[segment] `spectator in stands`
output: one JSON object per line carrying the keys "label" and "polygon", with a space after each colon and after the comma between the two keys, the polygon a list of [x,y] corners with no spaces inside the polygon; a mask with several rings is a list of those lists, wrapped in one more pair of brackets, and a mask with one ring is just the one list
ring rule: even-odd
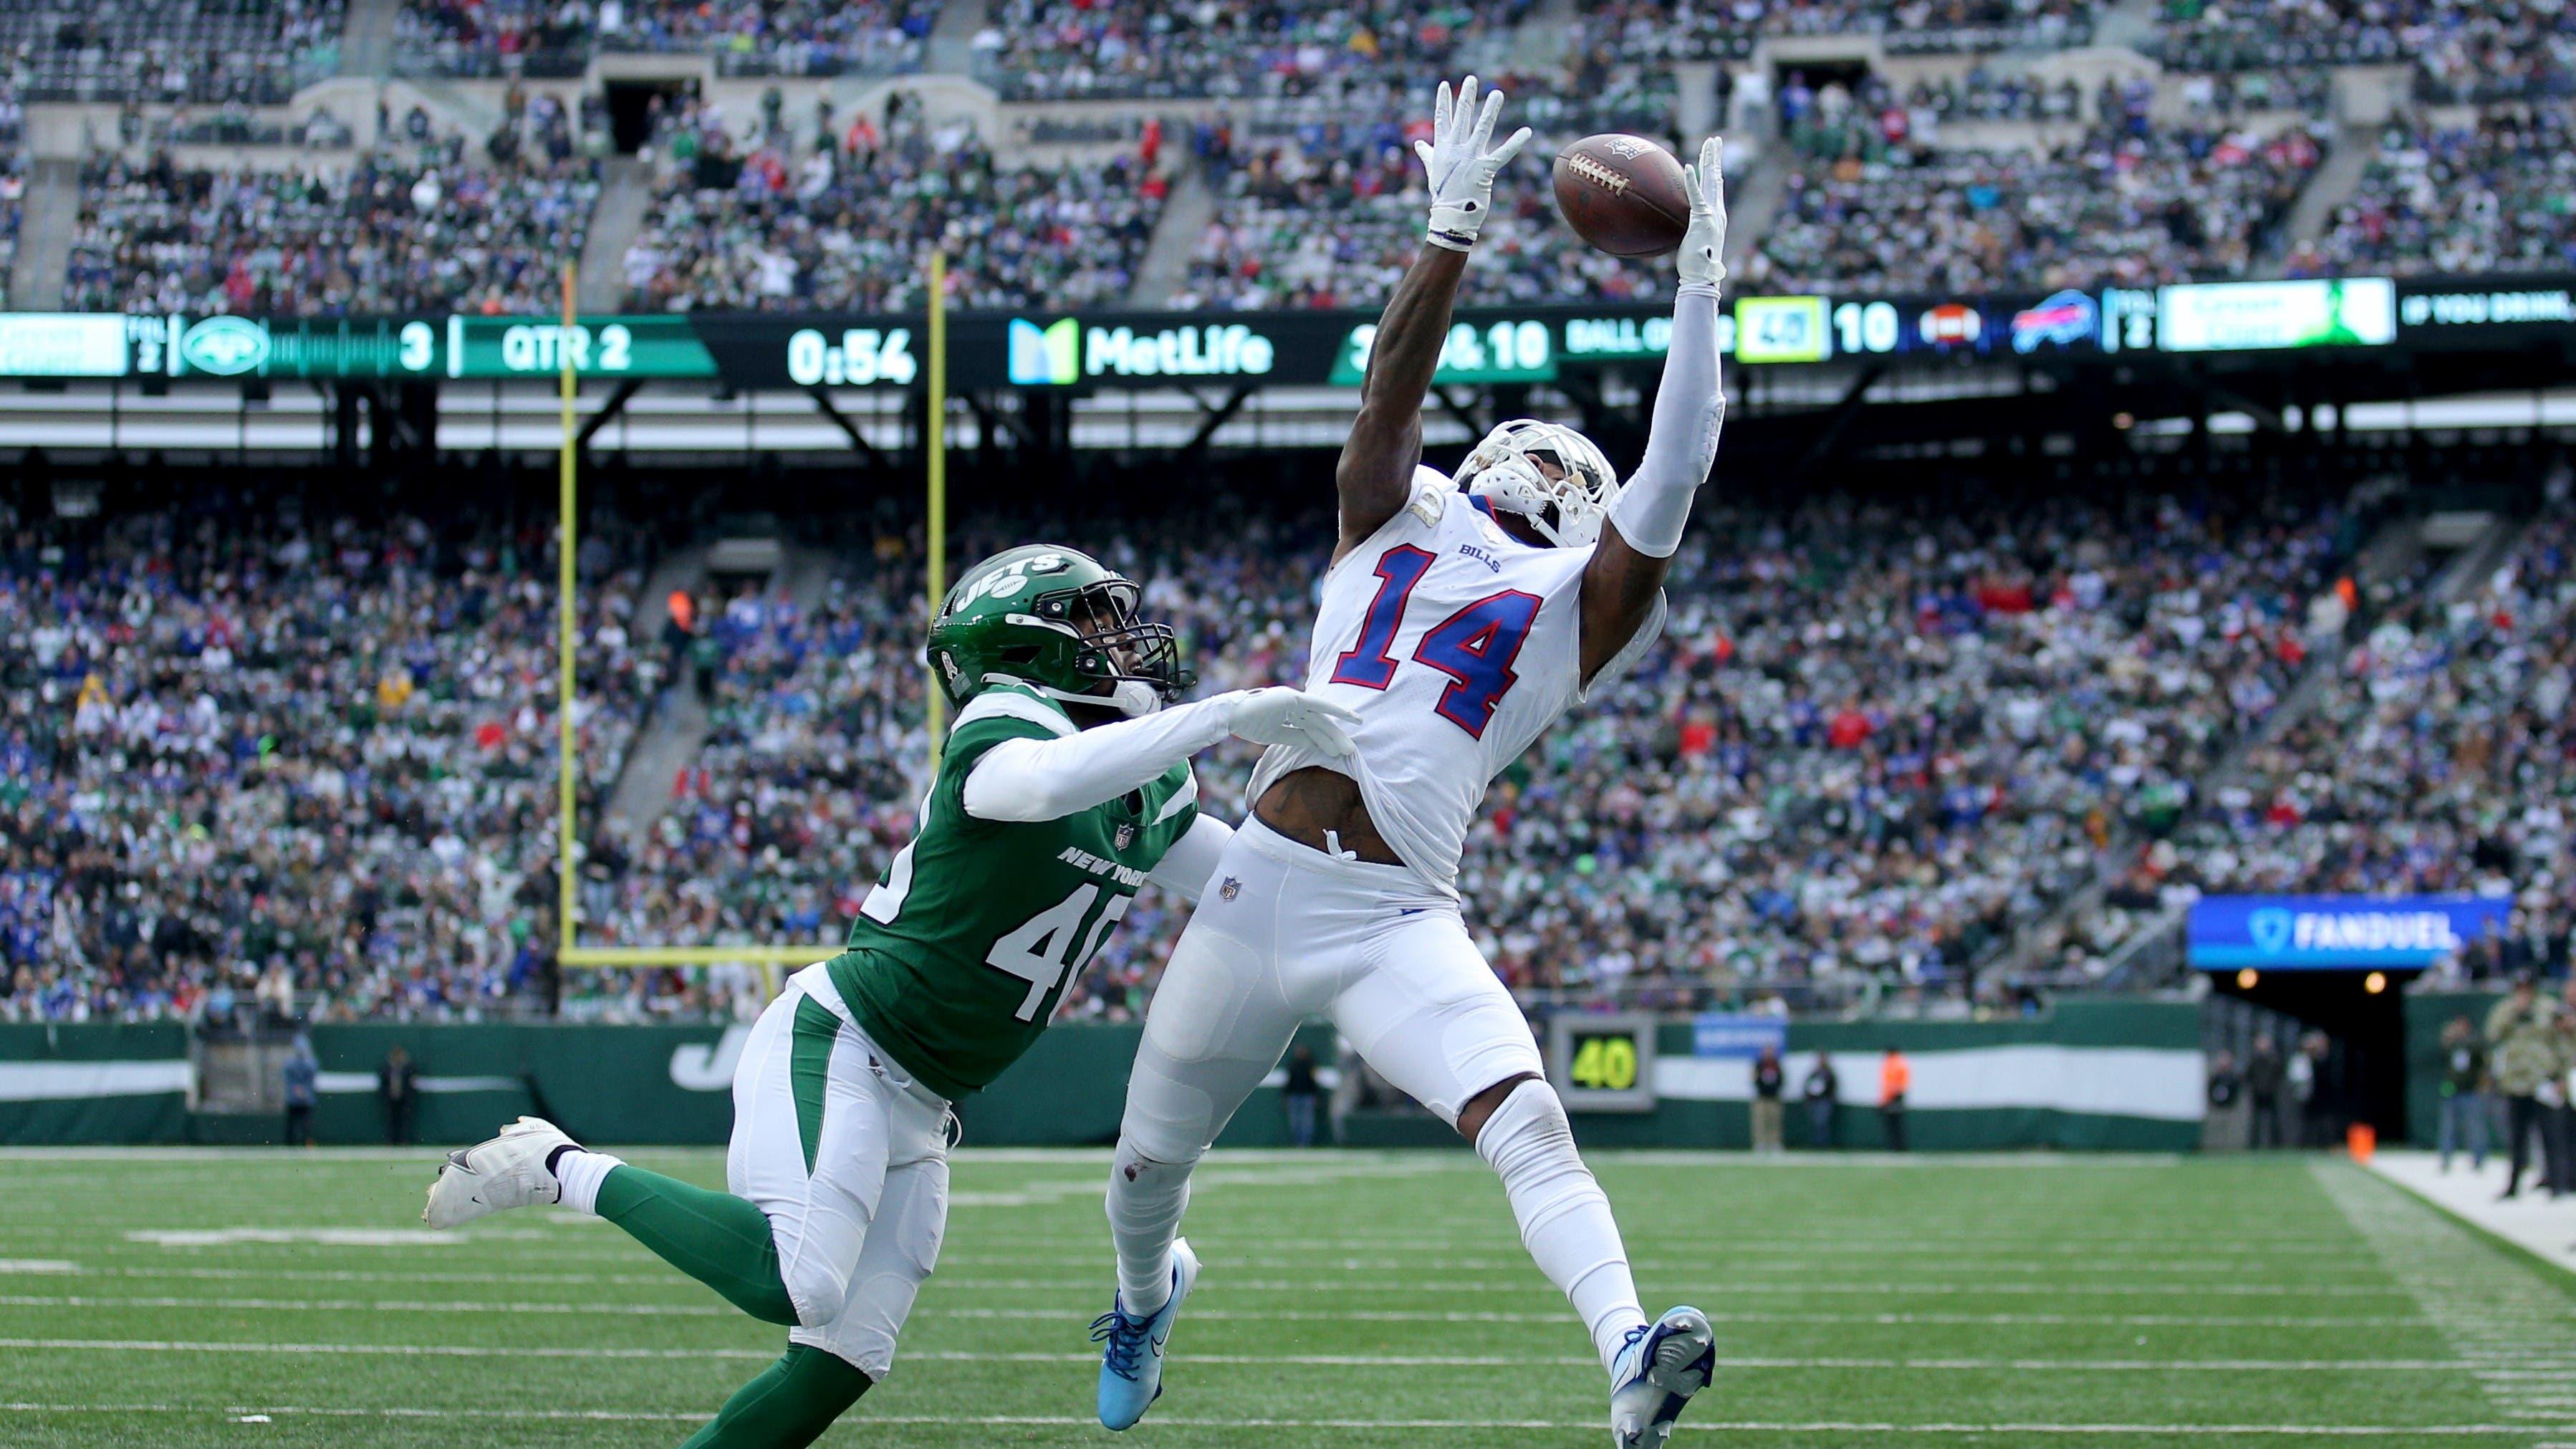
{"label": "spectator in stands", "polygon": [[1885,1049],[1880,1067],[1878,1101],[1886,1148],[1894,1153],[1908,1150],[1906,1115],[1908,1094],[1911,1086],[1911,1065],[1898,1047],[1892,1044]]}
{"label": "spectator in stands", "polygon": [[2202,1136],[2203,1151],[2232,1151],[2245,1149],[2247,1142],[2245,1083],[2232,1052],[2221,1048],[2210,1059],[2205,1082],[2206,1113]]}
{"label": "spectator in stands", "polygon": [[2284,1143],[2282,1112],[2288,1069],[2271,1034],[2266,1032],[2257,1034],[2246,1064],[2245,1077],[2251,1112],[2249,1146],[2256,1149],[2282,1147]]}
{"label": "spectator in stands", "polygon": [[1802,1082],[1802,1096],[1808,1113],[1810,1145],[1820,1150],[1831,1148],[1835,1141],[1835,1111],[1838,1098],[1839,1082],[1829,1054],[1820,1050]]}
{"label": "spectator in stands", "polygon": [[1282,1095],[1290,1145],[1301,1149],[1315,1146],[1318,1111],[1322,1094],[1313,1053],[1304,1043],[1292,1046],[1286,1063]]}
{"label": "spectator in stands", "polygon": [[2562,1081],[2567,1069],[2557,1028],[2558,1006],[2538,992],[2535,978],[2527,973],[2516,977],[2508,994],[2491,1009],[2483,1033],[2491,1053],[2493,1079],[2506,1104],[2508,1179],[2502,1198],[2517,1197],[2535,1135],[2543,1138],[2543,1182],[2556,1192],[2555,1134],[2545,1132],[2547,1108],[2541,1095],[2545,1089],[2564,1103]]}
{"label": "spectator in stands", "polygon": [[298,1033],[283,1069],[283,1089],[285,1109],[285,1146],[312,1146],[311,1117],[318,1098],[318,1068],[309,1039]]}
{"label": "spectator in stands", "polygon": [[1752,1068],[1753,1096],[1750,1105],[1751,1144],[1755,1152],[1774,1153],[1783,1150],[1783,1124],[1785,1071],[1776,1048],[1766,1042]]}
{"label": "spectator in stands", "polygon": [[398,1043],[390,1048],[378,1071],[378,1093],[384,1112],[388,1143],[395,1145],[409,1145],[413,1138],[413,1125],[418,1099],[418,1072],[406,1048]]}
{"label": "spectator in stands", "polygon": [[2470,1153],[2473,1172],[2482,1172],[2487,1152],[2488,1101],[2485,1094],[2489,1074],[2487,1053],[2469,1016],[2459,1015],[2446,1024],[2442,1033],[2443,1073],[2441,1083],[2441,1114],[2437,1133],[2441,1170],[2448,1173],[2456,1149],[2464,1140]]}

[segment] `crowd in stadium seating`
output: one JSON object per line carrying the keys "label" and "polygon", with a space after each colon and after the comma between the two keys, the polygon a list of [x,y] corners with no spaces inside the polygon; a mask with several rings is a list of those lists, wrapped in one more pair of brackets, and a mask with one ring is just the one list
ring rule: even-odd
{"label": "crowd in stadium seating", "polygon": [[296,88],[336,72],[347,0],[120,0],[110,5],[15,3],[0,7],[0,79],[28,101],[143,100],[283,104]]}
{"label": "crowd in stadium seating", "polygon": [[1073,306],[1124,298],[1158,219],[1169,182],[1143,156],[1121,155],[1103,162],[1005,164],[967,121],[932,124],[898,92],[883,119],[863,114],[841,131],[824,115],[815,136],[804,136],[775,116],[746,121],[742,138],[716,109],[690,100],[671,109],[658,121],[656,202],[624,262],[634,306],[650,310],[712,308],[900,308],[920,305],[927,253],[935,243],[946,252],[951,306]]}
{"label": "crowd in stadium seating", "polygon": [[81,213],[61,296],[72,309],[334,315],[445,309],[541,313],[560,306],[560,269],[579,254],[600,189],[594,161],[576,154],[570,119],[560,105],[543,96],[530,112],[528,140],[507,128],[474,156],[460,137],[404,136],[356,159],[303,159],[284,169],[182,167],[163,152],[142,160],[112,153],[92,158],[81,173]]}
{"label": "crowd in stadium seating", "polygon": [[2462,974],[2493,977],[2521,969],[2564,969],[2576,913],[2567,885],[2576,878],[2576,650],[2568,627],[2576,618],[2576,520],[2561,476],[2556,504],[2484,575],[2448,600],[2417,599],[2391,612],[2348,650],[2321,704],[2281,738],[2256,749],[2235,779],[2197,798],[2143,854],[2134,883],[2154,890],[2405,895],[2460,893],[2513,896],[2517,903],[2506,938],[2472,943]]}
{"label": "crowd in stadium seating", "polygon": [[2524,99],[2565,99],[2576,94],[2576,19],[2562,6],[2501,2],[2464,4],[2439,12],[2442,24],[2409,40],[2409,51],[2418,65],[2417,91],[2425,101],[2466,103]]}
{"label": "crowd in stadium seating", "polygon": [[2161,123],[2151,118],[2152,86],[2104,89],[2081,136],[2044,151],[1944,149],[1925,143],[1940,116],[1871,81],[1857,94],[1831,83],[1801,98],[1795,76],[1781,96],[1795,162],[1780,209],[1744,269],[1744,285],[1787,288],[1835,285],[1934,294],[2223,279],[2247,276],[2323,155],[2323,124],[2293,121],[2266,131],[2232,121]]}
{"label": "crowd in stadium seating", "polygon": [[2412,274],[2563,270],[2576,265],[2576,208],[2568,202],[2576,180],[2576,101],[2565,99],[2490,106],[2466,124],[2436,126],[2420,116],[2399,116],[2385,128],[2354,195],[2340,206],[2324,237],[2296,249],[2289,263],[2293,274],[2376,273]]}
{"label": "crowd in stadium seating", "polygon": [[[1373,306],[1382,300],[1419,248],[1427,203],[1411,141],[1428,134],[1419,96],[1392,85],[1347,89],[1332,100],[1256,107],[1242,123],[1227,119],[1200,125],[1192,142],[1222,200],[1192,248],[1187,276],[1171,302],[1176,307],[1255,308]],[[1670,291],[1669,264],[1628,262],[1591,249],[1564,226],[1555,209],[1549,170],[1556,147],[1596,131],[1623,130],[1671,140],[1675,102],[1671,74],[1592,56],[1577,61],[1562,84],[1506,72],[1493,80],[1512,97],[1512,120],[1533,127],[1534,139],[1495,182],[1495,208],[1470,259],[1461,301],[1506,304],[1599,297],[1644,298]]]}
{"label": "crowd in stadium seating", "polygon": [[2188,71],[2277,69],[2290,66],[2402,63],[2459,39],[2517,32],[2535,16],[2543,28],[2562,24],[2551,14],[2561,7],[2529,5],[2520,0],[2262,0],[2165,0],[2155,51],[2168,68]]}
{"label": "crowd in stadium seating", "polygon": [[977,73],[1013,99],[1306,95],[1343,79],[1372,78],[1419,82],[1423,76],[1447,74],[1483,40],[1503,37],[1534,8],[1535,0],[1470,5],[1451,0],[1367,0],[1363,3],[1281,0],[1253,7],[1203,0],[1171,5],[1150,0],[989,0],[984,23],[971,42]]}
{"label": "crowd in stadium seating", "polygon": [[398,64],[410,72],[460,76],[579,76],[597,52],[711,53],[724,73],[828,76],[918,71],[940,0],[861,0],[828,4],[815,0],[405,0],[397,22]]}
{"label": "crowd in stadium seating", "polygon": [[[1632,998],[1686,1004],[1752,986],[1845,995],[1863,985],[1917,985],[1964,1002],[1973,965],[2010,930],[2086,879],[2117,825],[2198,772],[2273,706],[2308,650],[2307,610],[2357,536],[2347,508],[2291,493],[2262,512],[2216,512],[2165,497],[2123,508],[2080,502],[1902,510],[1825,501],[1788,515],[1720,515],[1698,537],[1743,540],[1744,548],[1685,550],[1667,639],[1622,687],[1588,705],[1497,783],[1470,844],[1462,883],[1488,952],[1513,986],[1534,993],[1620,989]],[[885,539],[873,563],[807,610],[779,598],[738,598],[708,628],[725,655],[712,683],[717,729],[645,845],[613,851],[586,913],[621,944],[828,938],[908,832],[920,758],[917,576],[901,541]],[[1250,518],[1223,544],[1174,535],[1171,523],[1124,531],[1103,555],[1147,581],[1147,610],[1177,624],[1211,691],[1302,679],[1308,593],[1326,536]],[[1069,999],[1072,1013],[1121,1016],[1141,1008],[1184,912],[1150,891]],[[1200,760],[1208,808],[1239,817],[1254,751],[1231,743]],[[573,973],[568,993],[607,993],[627,1013],[652,1009],[636,982]]]}
{"label": "crowd in stadium seating", "polygon": [[24,143],[24,108],[15,94],[0,85],[0,276],[9,276],[14,268],[17,245],[23,223],[23,202],[26,183],[25,158],[21,149]]}
{"label": "crowd in stadium seating", "polygon": [[[1525,992],[1620,990],[1681,1004],[1759,988],[1833,993],[1910,984],[1964,1002],[1971,970],[2006,931],[2085,878],[2115,826],[2196,773],[2275,702],[2309,645],[2301,621],[2356,532],[2343,505],[2287,488],[2216,509],[2171,498],[1862,506],[1846,498],[1712,516],[1680,559],[1665,642],[1498,781],[1466,857],[1463,887],[1496,968]],[[0,807],[12,821],[0,866],[0,950],[13,968],[0,1017],[186,1011],[200,993],[283,966],[324,1012],[433,1015],[532,1007],[556,988],[543,950],[551,924],[551,605],[543,530],[441,537],[412,521],[370,526],[151,513],[95,534],[0,530]],[[835,937],[908,829],[922,779],[917,541],[892,532],[827,590],[707,599],[689,630],[666,627],[607,549],[585,558],[583,933],[593,944],[802,942]],[[1243,518],[1221,539],[1165,515],[1117,524],[998,519],[958,543],[962,557],[1030,532],[1070,531],[1146,582],[1149,611],[1177,623],[1211,690],[1301,678],[1310,592],[1328,530]],[[712,729],[655,821],[607,821],[599,812],[634,731],[663,688],[703,691]],[[732,1010],[751,976],[563,972],[565,1011],[600,1018]],[[1151,893],[1076,990],[1069,1010],[1114,1017],[1140,1008],[1183,915]],[[1254,752],[1228,744],[1201,763],[1209,808],[1237,817]]]}
{"label": "crowd in stadium seating", "polygon": [[[264,495],[130,517],[92,532],[33,526],[0,512],[0,951],[0,1019],[191,1015],[282,968],[313,1016],[448,1016],[497,1010],[538,990],[553,919],[554,570],[544,526],[442,533],[414,519],[311,522]],[[585,797],[613,782],[655,683],[656,661],[627,637],[638,578],[598,536],[585,545],[581,743]]]}
{"label": "crowd in stadium seating", "polygon": [[1640,58],[1740,58],[1750,54],[1757,39],[1776,36],[1871,35],[1892,54],[1961,53],[2060,48],[2088,43],[2093,33],[2092,0],[1732,0],[1723,4],[1698,0],[1584,0],[1578,9],[1587,39]]}

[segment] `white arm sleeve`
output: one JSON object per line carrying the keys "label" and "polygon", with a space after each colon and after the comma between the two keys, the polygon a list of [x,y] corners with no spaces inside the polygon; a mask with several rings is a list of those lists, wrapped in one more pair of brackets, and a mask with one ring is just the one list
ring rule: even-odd
{"label": "white arm sleeve", "polygon": [[1179,894],[1195,906],[1214,872],[1219,858],[1234,834],[1233,826],[1203,812],[1195,817],[1190,830],[1172,845],[1147,878],[1158,887]]}
{"label": "white arm sleeve", "polygon": [[1679,288],[1672,334],[1643,459],[1610,510],[1610,519],[1629,546],[1648,557],[1669,558],[1678,548],[1696,490],[1707,480],[1716,452],[1725,406],[1715,323],[1719,291],[1714,283],[1686,283]]}
{"label": "white arm sleeve", "polygon": [[1145,717],[1094,727],[1055,740],[1013,739],[995,745],[978,759],[963,785],[962,802],[969,816],[988,821],[1029,822],[1057,819],[1115,799],[1148,783],[1174,765],[1229,736],[1228,703],[1221,697],[1163,710]]}

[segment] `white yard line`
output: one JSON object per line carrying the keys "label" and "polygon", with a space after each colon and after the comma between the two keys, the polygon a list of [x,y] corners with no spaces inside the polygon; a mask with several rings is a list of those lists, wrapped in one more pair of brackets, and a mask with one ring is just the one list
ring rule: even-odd
{"label": "white yard line", "polygon": [[[2571,1431],[2576,1424],[2167,1424],[2145,1423],[2055,1424],[2001,1422],[1765,1421],[1683,1421],[1682,1429],[1702,1432],[1799,1435],[1828,1434],[2095,1437],[2099,1436],[2441,1438],[2506,1436],[2523,1438]],[[36,1415],[101,1414],[207,1415],[241,1419],[256,1415],[378,1419],[427,1418],[669,1423],[705,1421],[707,1414],[633,1410],[499,1409],[424,1407],[216,1406],[0,1402],[0,1412]],[[1589,1421],[1405,1418],[1196,1418],[1157,1418],[1159,1426],[1176,1429],[1291,1429],[1593,1432],[1600,1426]],[[853,1423],[905,1426],[1088,1427],[1096,1420],[1071,1415],[861,1414]]]}
{"label": "white yard line", "polygon": [[[2294,1372],[2466,1372],[2471,1365],[2447,1359],[2161,1360],[2143,1359],[1767,1357],[1719,1357],[1715,1364],[1722,1369],[1778,1371],[1841,1370],[1933,1372],[2087,1372],[2228,1374]],[[148,1339],[0,1338],[0,1348],[101,1353],[174,1353],[345,1356],[655,1360],[705,1357],[771,1359],[775,1349],[677,1348],[180,1341]],[[1182,1359],[1193,1364],[1253,1367],[1578,1367],[1598,1364],[1594,1357],[1573,1355],[1187,1354]],[[938,1362],[1084,1364],[1098,1361],[1096,1352],[911,1351],[902,1358]]]}
{"label": "white yard line", "polygon": [[[740,1309],[711,1303],[653,1304],[514,1300],[205,1298],[152,1295],[78,1296],[0,1295],[0,1306],[90,1309],[195,1308],[297,1312],[388,1312],[629,1316],[741,1317]],[[2343,1329],[2363,1327],[2430,1327],[2429,1320],[2416,1316],[2127,1315],[1916,1313],[1822,1314],[1810,1313],[1712,1312],[1712,1322],[1777,1325],[1820,1323],[1887,1326],[1974,1326],[2233,1327]],[[1569,1321],[1567,1312],[1392,1310],[1241,1310],[1193,1309],[1193,1320],[1260,1322],[1284,1321],[1551,1324]],[[1025,1320],[1029,1307],[985,1308],[941,1305],[926,1316],[982,1320]],[[689,1281],[676,1275],[643,1280],[683,1288]],[[251,1270],[223,1270],[235,1277],[280,1277]],[[343,1275],[381,1281],[402,1275]],[[492,1275],[481,1281],[518,1282],[508,1275]]]}

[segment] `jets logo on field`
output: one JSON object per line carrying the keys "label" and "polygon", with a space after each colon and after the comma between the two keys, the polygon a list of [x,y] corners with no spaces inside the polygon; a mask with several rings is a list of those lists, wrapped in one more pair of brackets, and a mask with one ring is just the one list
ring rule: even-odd
{"label": "jets logo on field", "polygon": [[1133,824],[1123,823],[1116,826],[1114,848],[1122,852],[1130,848],[1135,836],[1136,828]]}
{"label": "jets logo on field", "polygon": [[1229,876],[1222,881],[1219,890],[1220,897],[1228,901],[1234,900],[1239,894],[1242,886],[1241,881],[1237,878]]}

